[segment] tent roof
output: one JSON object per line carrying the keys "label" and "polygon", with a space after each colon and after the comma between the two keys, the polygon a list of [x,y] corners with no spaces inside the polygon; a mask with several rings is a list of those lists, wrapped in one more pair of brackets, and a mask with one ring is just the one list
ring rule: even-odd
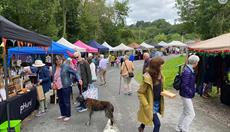
{"label": "tent roof", "polygon": [[132,48],[127,46],[122,43],[121,44],[113,48],[115,49],[113,50],[120,51],[133,50],[135,49]]}
{"label": "tent roof", "polygon": [[163,41],[162,41],[159,43],[157,44],[164,47],[167,47],[168,45],[169,44]]}
{"label": "tent roof", "polygon": [[59,43],[67,47],[75,50],[76,51],[82,52],[86,52],[86,49],[84,48],[79,47],[75,45],[74,45],[68,41],[64,38],[63,37],[57,41]]}
{"label": "tent roof", "polygon": [[140,47],[140,45],[134,42],[128,45],[128,46],[132,48],[136,49]]}
{"label": "tent roof", "polygon": [[77,41],[73,44],[82,48],[85,48],[87,53],[88,52],[94,53],[98,52],[98,49],[92,47],[87,45],[81,41],[79,40]]}
{"label": "tent roof", "polygon": [[173,41],[169,43],[168,46],[172,46],[183,47],[187,47],[187,45],[179,41]]}
{"label": "tent roof", "polygon": [[102,45],[110,49],[108,50],[110,51],[114,51],[114,48],[111,46],[106,42],[105,41]]}
{"label": "tent roof", "polygon": [[154,43],[149,44],[153,46],[156,48],[162,48],[164,46],[159,46],[161,45]]}
{"label": "tent roof", "polygon": [[68,56],[68,55],[67,51],[68,52],[74,53],[75,52],[74,50],[56,42],[52,41],[52,46],[49,47],[48,50],[43,49],[45,48],[35,47],[21,47],[9,48],[8,51],[8,65],[13,54],[41,54],[63,54],[64,56]]}
{"label": "tent roof", "polygon": [[148,49],[151,49],[156,48],[154,46],[147,44],[144,42],[139,45],[142,46]]}
{"label": "tent roof", "polygon": [[11,39],[16,40],[28,42],[39,45],[43,46],[47,46],[51,45],[52,41],[49,37],[42,35],[39,34],[28,30],[24,28],[19,26],[3,17],[4,16],[0,16],[0,37],[3,37],[7,39]]}
{"label": "tent roof", "polygon": [[189,46],[189,48],[195,49],[210,50],[230,50],[230,33],[226,33],[228,34],[224,34],[213,38],[207,40],[201,41],[195,44]]}
{"label": "tent roof", "polygon": [[98,51],[103,51],[101,52],[109,51],[109,48],[105,47],[106,46],[101,45],[94,40],[91,40],[91,42],[90,40],[88,44],[90,44],[88,45],[94,48],[98,49]]}

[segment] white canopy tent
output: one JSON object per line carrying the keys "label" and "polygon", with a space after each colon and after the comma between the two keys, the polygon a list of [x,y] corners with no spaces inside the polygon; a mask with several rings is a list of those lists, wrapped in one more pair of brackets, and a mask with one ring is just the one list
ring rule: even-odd
{"label": "white canopy tent", "polygon": [[151,49],[156,48],[154,46],[147,44],[144,42],[139,45],[147,49]]}
{"label": "white canopy tent", "polygon": [[115,51],[122,51],[131,50],[135,50],[133,48],[129,47],[122,43],[121,44],[115,47],[114,48]]}
{"label": "white canopy tent", "polygon": [[108,50],[110,51],[115,51],[114,47],[111,46],[106,42],[105,41],[102,45],[110,49]]}
{"label": "white canopy tent", "polygon": [[173,41],[169,43],[168,46],[182,47],[188,47],[187,44],[185,44],[179,41]]}
{"label": "white canopy tent", "polygon": [[157,44],[164,47],[167,47],[168,45],[169,44],[163,41],[162,41],[159,43]]}
{"label": "white canopy tent", "polygon": [[79,47],[75,45],[74,45],[68,41],[64,38],[63,37],[56,42],[59,43],[67,47],[75,50],[76,51],[82,52],[86,52],[86,49]]}

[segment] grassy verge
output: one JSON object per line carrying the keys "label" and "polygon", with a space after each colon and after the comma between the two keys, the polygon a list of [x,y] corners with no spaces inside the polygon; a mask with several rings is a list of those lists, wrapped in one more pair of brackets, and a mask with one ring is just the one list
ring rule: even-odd
{"label": "grassy verge", "polygon": [[[163,74],[165,78],[164,84],[164,88],[167,89],[168,89],[172,88],[172,84],[175,76],[178,71],[178,67],[176,67],[176,66],[184,63],[185,59],[185,57],[183,56],[178,56],[180,57],[172,58],[166,61],[163,67]],[[138,82],[140,82],[142,81],[142,71],[138,71],[137,73],[136,71],[135,78]]]}

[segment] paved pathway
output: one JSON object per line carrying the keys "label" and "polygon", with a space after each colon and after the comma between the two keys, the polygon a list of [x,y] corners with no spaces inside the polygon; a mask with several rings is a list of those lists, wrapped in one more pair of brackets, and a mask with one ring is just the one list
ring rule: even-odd
{"label": "paved pathway", "polygon": [[[72,108],[72,116],[70,121],[66,123],[55,120],[59,115],[59,109],[58,105],[51,104],[48,112],[45,116],[37,118],[32,116],[23,123],[23,127],[22,132],[102,132],[105,127],[107,120],[104,115],[104,112],[95,112],[92,119],[92,125],[89,127],[84,125],[88,118],[88,112],[80,113],[76,112],[73,105]],[[107,77],[107,87],[101,87],[97,86],[99,89],[99,100],[106,100],[110,101],[114,104],[115,108],[115,122],[121,132],[137,132],[137,128],[139,124],[136,118],[139,104],[135,90],[136,91],[138,88],[138,84],[134,79],[132,82],[132,86],[134,93],[131,97],[123,94],[118,95],[120,78],[118,68],[113,68],[108,70]],[[200,109],[199,105],[197,105],[195,100],[194,107],[195,105],[196,117],[191,128],[191,132],[230,132],[230,125],[229,127],[224,123],[218,121],[207,113]],[[179,96],[177,96],[176,99],[171,99],[165,98],[165,105],[166,109],[164,118],[161,118],[161,126],[162,124],[161,132],[175,132],[175,127],[179,117],[181,110],[182,105]],[[136,70],[140,70],[142,67],[143,61],[136,61],[135,64]],[[145,132],[151,132],[153,128],[147,127]],[[226,108],[229,114],[230,113],[230,109]]]}

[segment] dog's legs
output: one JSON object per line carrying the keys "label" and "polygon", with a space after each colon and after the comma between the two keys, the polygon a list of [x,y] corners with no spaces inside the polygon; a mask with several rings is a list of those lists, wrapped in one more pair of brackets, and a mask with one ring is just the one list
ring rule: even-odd
{"label": "dog's legs", "polygon": [[90,111],[89,114],[89,119],[87,123],[85,124],[88,126],[92,125],[91,124],[91,116],[92,118],[93,111]]}
{"label": "dog's legs", "polygon": [[113,116],[113,112],[111,110],[107,110],[106,108],[105,112],[105,116],[109,119],[110,119],[111,124],[109,125],[113,126],[114,120]]}
{"label": "dog's legs", "polygon": [[112,114],[111,112],[111,119],[110,117],[111,125],[112,127],[114,123],[114,121],[113,112]]}

